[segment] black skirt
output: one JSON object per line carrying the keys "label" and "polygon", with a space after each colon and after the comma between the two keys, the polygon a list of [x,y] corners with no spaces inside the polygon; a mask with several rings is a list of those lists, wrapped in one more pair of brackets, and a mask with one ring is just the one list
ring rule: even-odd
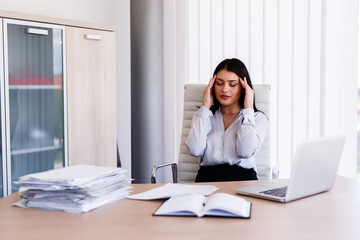
{"label": "black skirt", "polygon": [[254,180],[258,180],[256,171],[253,169],[246,169],[236,165],[221,164],[223,165],[207,166],[201,166],[196,177],[195,183],[196,182],[210,182],[231,181],[239,181]]}

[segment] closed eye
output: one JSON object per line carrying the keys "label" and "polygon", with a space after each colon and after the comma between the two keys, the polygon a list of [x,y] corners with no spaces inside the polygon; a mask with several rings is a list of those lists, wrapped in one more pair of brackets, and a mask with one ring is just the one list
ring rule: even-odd
{"label": "closed eye", "polygon": [[224,82],[222,81],[216,81],[216,84],[220,86],[224,84]]}

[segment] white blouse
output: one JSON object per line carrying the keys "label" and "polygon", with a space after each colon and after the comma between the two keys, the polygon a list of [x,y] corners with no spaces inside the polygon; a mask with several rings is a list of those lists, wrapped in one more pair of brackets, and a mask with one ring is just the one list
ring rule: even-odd
{"label": "white blouse", "polygon": [[186,147],[189,154],[197,157],[201,157],[200,166],[209,166],[223,164],[237,165],[247,169],[256,168],[254,156],[260,148],[266,136],[268,123],[267,117],[261,112],[254,113],[254,110],[250,108],[241,110],[232,124],[224,131],[224,127],[222,115],[219,108],[214,114],[208,109],[202,106],[194,115],[193,117],[190,131],[186,141]]}

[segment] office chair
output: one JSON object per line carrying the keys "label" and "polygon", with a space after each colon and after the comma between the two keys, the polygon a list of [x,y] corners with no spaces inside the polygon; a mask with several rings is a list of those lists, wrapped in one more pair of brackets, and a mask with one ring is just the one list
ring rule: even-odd
{"label": "office chair", "polygon": [[[178,163],[174,162],[167,163],[153,167],[151,175],[151,182],[156,184],[156,170],[167,166],[172,166],[172,175],[174,183],[181,182],[194,182],[199,168],[200,158],[198,157],[194,157],[187,153],[185,142],[191,127],[192,117],[202,103],[203,91],[208,84],[185,84],[184,103],[183,122],[181,139]],[[270,154],[270,132],[268,127],[267,135],[260,149],[255,156],[255,159],[257,171],[257,175],[259,180],[272,178]],[[253,84],[255,95],[255,103],[258,110],[264,112],[270,121],[270,85],[266,84]],[[270,126],[269,122],[268,126]]]}

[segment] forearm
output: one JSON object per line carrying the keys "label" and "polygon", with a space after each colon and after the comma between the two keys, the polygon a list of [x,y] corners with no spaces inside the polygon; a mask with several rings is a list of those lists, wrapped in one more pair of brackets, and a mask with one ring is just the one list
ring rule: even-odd
{"label": "forearm", "polygon": [[254,111],[251,109],[244,109],[244,118],[237,132],[236,152],[238,156],[242,158],[248,158],[253,157],[256,153],[261,147],[261,145],[265,138],[267,133],[267,121],[266,117],[262,114],[257,115],[259,116],[255,120]]}
{"label": "forearm", "polygon": [[211,130],[211,122],[210,120],[213,115],[212,115],[211,111],[203,107],[201,107],[194,115],[192,120],[190,132],[189,133],[186,142],[186,147],[188,152],[192,155],[198,157],[203,155],[206,147],[207,137],[209,133]]}

